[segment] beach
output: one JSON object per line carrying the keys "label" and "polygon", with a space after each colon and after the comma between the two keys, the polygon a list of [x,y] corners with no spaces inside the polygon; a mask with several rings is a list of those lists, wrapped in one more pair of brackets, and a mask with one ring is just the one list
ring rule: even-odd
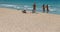
{"label": "beach", "polygon": [[0,8],[0,32],[60,32],[60,15],[53,14],[41,13],[32,13],[28,11],[27,11],[26,15],[25,13],[22,13],[22,10],[18,10],[5,8]]}

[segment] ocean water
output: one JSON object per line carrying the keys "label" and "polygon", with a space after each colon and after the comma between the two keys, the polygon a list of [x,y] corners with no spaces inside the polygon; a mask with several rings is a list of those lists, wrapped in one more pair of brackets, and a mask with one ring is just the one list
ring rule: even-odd
{"label": "ocean water", "polygon": [[33,5],[35,1],[37,6],[37,7],[36,11],[41,12],[42,12],[42,6],[43,4],[47,5],[48,3],[49,7],[49,11],[51,12],[48,13],[53,14],[59,14],[60,16],[60,0],[0,0],[0,8],[10,8],[22,10],[25,8],[26,8],[26,10],[32,11],[33,7],[32,9],[32,5]]}

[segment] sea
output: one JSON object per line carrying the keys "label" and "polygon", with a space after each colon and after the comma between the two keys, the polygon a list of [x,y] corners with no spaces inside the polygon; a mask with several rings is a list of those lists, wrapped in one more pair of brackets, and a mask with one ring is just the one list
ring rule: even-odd
{"label": "sea", "polygon": [[24,10],[26,8],[27,11],[32,11],[33,9],[33,4],[36,3],[36,11],[38,12],[42,12],[43,10],[42,11],[42,6],[43,4],[47,5],[48,3],[49,9],[49,13],[52,14],[59,14],[60,16],[60,0],[0,0],[0,8],[7,8],[20,10]]}

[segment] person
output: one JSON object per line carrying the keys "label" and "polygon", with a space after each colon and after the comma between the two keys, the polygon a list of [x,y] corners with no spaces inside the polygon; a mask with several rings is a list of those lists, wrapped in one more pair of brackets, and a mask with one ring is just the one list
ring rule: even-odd
{"label": "person", "polygon": [[36,11],[36,3],[33,4],[33,9],[32,13],[35,13]]}
{"label": "person", "polygon": [[43,14],[45,11],[45,5],[43,3]]}
{"label": "person", "polygon": [[47,14],[49,12],[49,8],[47,3],[46,7],[47,9]]}
{"label": "person", "polygon": [[27,6],[24,6],[24,10],[21,12],[26,13],[27,13],[26,10],[27,10]]}
{"label": "person", "polygon": [[26,13],[26,10],[23,10],[25,11],[21,11],[24,13]]}

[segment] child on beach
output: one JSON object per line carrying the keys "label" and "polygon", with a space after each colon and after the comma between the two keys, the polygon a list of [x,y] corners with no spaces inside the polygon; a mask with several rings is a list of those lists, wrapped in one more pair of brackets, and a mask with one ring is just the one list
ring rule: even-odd
{"label": "child on beach", "polygon": [[21,12],[26,13],[27,7],[28,6],[24,6],[24,10]]}

